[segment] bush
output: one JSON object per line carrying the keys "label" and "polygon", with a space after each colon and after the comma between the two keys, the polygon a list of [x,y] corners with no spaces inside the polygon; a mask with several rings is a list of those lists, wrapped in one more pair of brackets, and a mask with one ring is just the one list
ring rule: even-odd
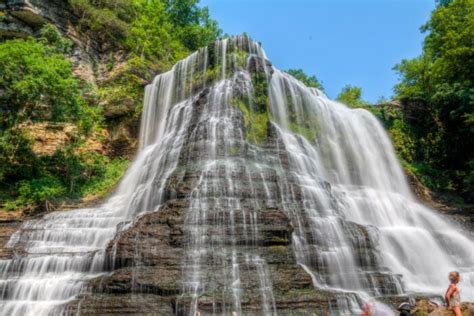
{"label": "bush", "polygon": [[111,187],[112,189],[118,181],[123,175],[126,169],[129,164],[129,161],[123,158],[110,159],[106,157],[102,156],[98,156],[99,159],[94,162],[100,166],[100,173],[93,177],[92,177],[81,186],[79,190],[81,195],[87,195],[91,194],[94,195],[103,196],[110,191]]}
{"label": "bush", "polygon": [[54,199],[64,194],[65,190],[60,181],[53,177],[42,177],[44,178],[35,179],[28,181],[22,181],[19,183],[19,187],[18,191],[20,200],[29,203],[39,203],[43,201],[48,200]]}

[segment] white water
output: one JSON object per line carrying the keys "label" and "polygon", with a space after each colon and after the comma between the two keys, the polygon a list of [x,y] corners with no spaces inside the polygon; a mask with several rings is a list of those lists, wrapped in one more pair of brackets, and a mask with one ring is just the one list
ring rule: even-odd
{"label": "white water", "polygon": [[[458,227],[418,202],[411,192],[387,134],[379,123],[369,112],[359,109],[353,110],[317,94],[303,86],[293,78],[277,71],[271,81],[272,112],[275,120],[279,125],[284,145],[290,155],[294,171],[305,186],[304,202],[320,206],[310,212],[314,221],[312,229],[316,239],[322,241],[325,250],[310,255],[324,262],[331,270],[331,279],[319,280],[317,271],[313,271],[320,285],[359,291],[367,287],[361,284],[361,278],[354,280],[346,275],[360,273],[360,267],[353,262],[354,255],[347,246],[351,237],[344,223],[349,221],[366,226],[372,234],[371,240],[380,250],[379,267],[388,267],[392,273],[403,275],[403,284],[393,280],[396,292],[411,291],[442,294],[445,289],[448,271],[459,270],[464,280],[460,285],[465,300],[474,300],[474,243],[460,231]],[[309,118],[317,136],[314,142],[310,143],[304,138],[288,132],[288,109],[294,109],[299,126]],[[337,205],[330,205],[334,200],[320,183],[321,178],[330,183]],[[297,233],[295,237],[299,246],[304,248],[304,238]],[[304,117],[297,113],[306,113]],[[305,264],[306,258],[300,263]]]}
{"label": "white water", "polygon": [[[237,68],[237,56],[227,54],[228,48],[237,46],[262,59],[267,58],[259,45],[241,36],[216,43],[214,57],[221,66],[218,81],[211,86],[203,110],[197,114],[194,108],[198,95],[193,94],[194,74],[205,73],[210,62],[208,49],[202,49],[178,64],[169,72],[158,76],[146,90],[140,137],[140,151],[114,194],[101,207],[49,214],[42,219],[26,223],[10,240],[9,245],[24,248],[25,253],[0,263],[1,315],[37,315],[60,314],[63,306],[85,290],[86,281],[104,273],[105,248],[119,229],[125,229],[138,215],[158,210],[165,198],[163,193],[166,182],[186,155],[185,143],[200,144],[199,179],[193,187],[185,224],[188,239],[183,266],[183,297],[190,297],[189,315],[194,315],[200,295],[220,288],[213,279],[222,279],[224,307],[221,313],[242,312],[242,273],[250,268],[256,271],[261,312],[266,315],[277,314],[271,281],[265,260],[254,250],[259,238],[259,215],[254,211],[267,204],[280,204],[295,229],[292,242],[298,262],[312,276],[315,287],[337,290],[341,295],[340,310],[355,311],[361,301],[373,296],[420,292],[442,294],[447,284],[447,272],[459,270],[464,280],[460,284],[463,300],[474,300],[474,244],[454,224],[417,202],[410,191],[387,135],[376,119],[365,110],[352,110],[327,98],[317,90],[308,88],[290,76],[263,65],[264,71],[269,77],[270,109],[280,154],[274,156],[246,142],[244,129],[235,118],[240,110],[232,104],[236,85],[250,100],[254,92],[251,79],[245,68]],[[241,221],[248,245],[243,250],[239,248],[237,231]],[[296,124],[316,135],[311,141],[293,132]],[[278,192],[273,192],[266,180],[271,172],[277,175]],[[238,197],[251,192],[251,205],[242,205]],[[246,146],[250,147],[246,157],[235,155],[234,151]],[[241,172],[248,180],[245,188],[234,175]],[[214,262],[215,275],[209,277],[208,262]],[[256,186],[264,186],[263,196],[257,196],[261,190]]]}

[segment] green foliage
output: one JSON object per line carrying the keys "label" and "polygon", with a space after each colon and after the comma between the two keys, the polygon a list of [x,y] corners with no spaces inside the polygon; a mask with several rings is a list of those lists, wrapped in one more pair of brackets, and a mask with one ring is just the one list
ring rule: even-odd
{"label": "green foliage", "polygon": [[1,131],[0,132],[0,184],[13,186],[17,179],[25,179],[33,177],[37,172],[37,164],[38,160],[31,150],[30,141],[20,129],[6,129]]}
{"label": "green foliage", "polygon": [[219,37],[222,33],[216,21],[210,18],[208,8],[206,7],[199,7],[198,4],[199,0],[162,0],[165,5],[165,9],[168,14],[170,22],[174,25],[174,31],[177,37],[188,49],[192,51],[205,46]]}
{"label": "green foliage", "polygon": [[316,88],[324,92],[324,88],[315,75],[309,76],[301,69],[290,69],[285,71],[286,72],[303,83],[307,86]]}
{"label": "green foliage", "polygon": [[305,124],[296,123],[294,122],[290,122],[289,124],[289,128],[292,132],[300,135],[304,137],[309,141],[313,141],[316,136],[315,128],[314,127],[310,127]]}
{"label": "green foliage", "polygon": [[102,196],[105,196],[110,190],[118,182],[120,178],[124,175],[125,171],[129,164],[129,160],[119,157],[114,159],[110,159],[104,156],[97,156],[99,159],[94,162],[102,167],[101,173],[92,177],[81,186],[80,194],[84,195],[91,194]]}
{"label": "green foliage", "polygon": [[359,87],[349,85],[345,85],[342,89],[338,96],[335,99],[349,106],[354,108],[365,107],[369,105],[368,102],[364,101],[362,98],[362,89]]}
{"label": "green foliage", "polygon": [[114,65],[114,60],[113,55],[114,54],[110,53],[107,60],[106,67],[107,71],[111,71],[113,69]]}
{"label": "green foliage", "polygon": [[421,29],[428,33],[424,41],[423,52],[419,57],[409,60],[403,60],[394,68],[400,75],[401,80],[395,87],[396,96],[402,101],[403,108],[402,117],[412,135],[416,149],[412,159],[416,162],[424,161],[433,177],[446,185],[442,189],[455,191],[472,200],[472,175],[474,139],[473,131],[474,95],[473,75],[474,69],[474,2],[467,0],[455,0],[451,1],[440,1],[438,6],[433,12],[430,20]]}
{"label": "green foliage", "polygon": [[20,207],[24,207],[41,203],[45,201],[52,202],[64,195],[66,190],[62,184],[57,178],[45,176],[40,178],[27,181],[21,181],[18,185],[18,197],[14,200],[8,201],[5,206],[7,210],[13,210]]}
{"label": "green foliage", "polygon": [[393,123],[389,131],[396,151],[399,157],[404,161],[411,163],[413,162],[413,158],[415,154],[416,146],[415,142],[413,138],[410,134],[409,128],[402,120],[398,119],[393,122]]}
{"label": "green foliage", "polygon": [[51,24],[46,24],[40,31],[39,41],[45,45],[53,49],[56,53],[67,54],[71,53],[72,49],[72,42],[66,38],[64,38],[57,28],[57,27]]}
{"label": "green foliage", "polygon": [[33,120],[46,119],[55,121],[62,120],[73,120],[77,119],[83,105],[83,101],[80,95],[77,81],[72,76],[71,63],[60,54],[56,53],[57,47],[51,47],[32,39],[25,40],[11,40],[0,43],[0,87],[4,92],[0,97],[1,124],[3,128],[14,126],[28,119]]}
{"label": "green foliage", "polygon": [[153,62],[159,62],[163,68],[169,67],[190,52],[206,45],[220,36],[221,32],[216,21],[210,19],[207,7],[202,8],[198,6],[198,0],[69,0],[77,15],[81,17],[80,24],[83,30],[101,36],[101,40],[115,46],[122,46]]}
{"label": "green foliage", "polygon": [[235,105],[240,109],[243,115],[244,123],[246,131],[246,140],[253,144],[260,145],[264,144],[267,138],[268,131],[269,117],[269,112],[260,112],[252,111],[247,103],[239,99],[235,99],[231,101]]}
{"label": "green foliage", "polygon": [[[105,44],[106,49],[112,47],[118,47],[128,52],[127,61],[117,69],[114,69],[113,58],[109,58],[106,64],[106,69],[113,72],[109,79],[100,83],[97,93],[100,104],[104,104],[106,116],[110,117],[128,115],[134,115],[141,110],[141,101],[143,97],[143,86],[152,79],[154,75],[166,71],[179,60],[185,57],[193,50],[206,45],[217,38],[221,32],[215,21],[210,19],[206,8],[199,7],[196,0],[69,0],[75,11],[81,18],[80,23],[82,30],[100,38],[100,42]],[[94,69],[96,77],[98,73],[97,65]]]}
{"label": "green foliage", "polygon": [[135,55],[119,68],[115,69],[113,73],[108,80],[102,82],[96,92],[101,104],[103,105],[106,116],[111,117],[126,115],[130,113],[134,114],[141,109],[141,103],[143,99],[143,87],[145,83],[152,79],[152,72],[149,68],[146,60]]}
{"label": "green foliage", "polygon": [[268,83],[267,78],[265,72],[257,72],[252,75],[253,94],[252,97],[252,109],[258,113],[263,113],[268,112],[270,103],[268,92]]}
{"label": "green foliage", "polygon": [[126,46],[140,56],[152,61],[161,63],[163,69],[178,60],[182,58],[188,53],[182,41],[178,38],[174,32],[175,25],[170,21],[165,5],[162,1],[154,0],[134,0],[137,16],[131,24],[130,35],[126,40]]}
{"label": "green foliage", "polygon": [[[38,39],[33,38],[3,41],[0,45],[0,109],[0,180],[1,198],[5,208],[10,209],[33,206],[46,202],[54,204],[67,197],[78,197],[96,190],[96,194],[105,191],[120,174],[125,162],[121,160],[112,160],[101,154],[90,152],[81,147],[87,137],[99,129],[103,119],[101,108],[88,103],[83,95],[91,94],[90,85],[81,84],[73,75],[71,63],[63,55],[71,52],[71,44],[54,26],[46,25],[40,32]],[[73,124],[77,127],[70,142],[51,156],[46,155],[38,156],[32,149],[32,141],[24,130],[25,126],[40,122]]]}
{"label": "green foliage", "polygon": [[41,171],[40,176],[18,182],[15,187],[17,193],[4,202],[4,207],[8,210],[12,210],[37,205],[47,201],[53,205],[58,203],[66,197],[75,198],[87,195],[104,196],[117,182],[122,176],[129,162],[122,158],[111,159],[106,156],[92,152],[87,152],[83,154],[77,154],[69,149],[57,151],[52,157],[43,157],[41,161],[36,164],[41,166]]}
{"label": "green foliage", "polygon": [[102,195],[108,191],[118,180],[122,176],[129,161],[122,158],[117,158],[113,160],[106,156],[93,152],[77,153],[77,147],[73,145],[57,151],[53,156],[45,158],[45,165],[49,173],[57,176],[62,175],[60,178],[62,184],[67,190],[68,196],[75,197],[79,197],[87,194]]}

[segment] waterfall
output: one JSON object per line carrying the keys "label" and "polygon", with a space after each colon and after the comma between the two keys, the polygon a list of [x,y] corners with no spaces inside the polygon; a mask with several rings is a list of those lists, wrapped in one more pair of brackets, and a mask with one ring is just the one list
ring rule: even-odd
{"label": "waterfall", "polygon": [[[304,187],[303,200],[311,219],[311,234],[317,242],[320,251],[311,252],[303,230],[296,230],[294,238],[296,251],[301,254],[300,264],[306,265],[314,276],[317,285],[348,290],[371,292],[376,295],[388,294],[376,290],[381,286],[374,286],[383,273],[383,282],[391,285],[393,294],[409,291],[425,293],[435,292],[442,293],[446,285],[446,276],[450,270],[458,270],[464,275],[463,294],[466,299],[474,299],[474,273],[474,243],[446,219],[416,201],[410,190],[389,138],[379,122],[368,111],[361,109],[351,109],[309,89],[287,74],[276,71],[272,78],[270,95],[273,117],[291,161],[292,170]],[[363,258],[353,252],[358,247],[367,248],[362,242],[374,243],[380,252],[372,257],[367,252]],[[291,132],[295,125],[299,129],[309,128],[316,137],[310,143],[306,138]],[[330,272],[323,275],[310,265],[315,261],[328,268]],[[366,228],[368,238],[361,236],[355,224]],[[333,196],[324,188],[329,182]],[[404,276],[402,281],[395,275]],[[358,246],[351,249],[350,244]]]}
{"label": "waterfall", "polygon": [[[368,298],[420,293],[428,295],[444,293],[448,271],[459,270],[464,279],[460,286],[464,300],[474,300],[474,244],[455,224],[418,202],[411,192],[387,134],[375,117],[365,110],[349,108],[328,98],[317,89],[309,88],[271,65],[259,44],[244,36],[235,36],[201,49],[175,65],[170,71],[158,76],[146,88],[140,135],[140,150],[114,193],[99,207],[57,212],[27,222],[11,237],[8,246],[19,250],[12,259],[0,261],[0,315],[46,315],[67,314],[66,306],[88,291],[87,282],[109,273],[107,248],[119,232],[128,230],[141,216],[159,211],[166,201],[173,198],[186,201],[183,229],[185,236],[180,285],[181,292],[176,299],[177,308],[189,315],[196,315],[202,296],[212,303],[214,314],[245,314],[245,296],[252,295],[258,315],[278,315],[277,297],[268,263],[261,251],[265,238],[261,223],[265,220],[264,209],[280,209],[292,227],[291,246],[298,264],[311,276],[314,287],[336,293],[339,312],[348,314],[355,313]],[[168,188],[183,182],[186,177],[190,178],[189,194],[182,196]]]}

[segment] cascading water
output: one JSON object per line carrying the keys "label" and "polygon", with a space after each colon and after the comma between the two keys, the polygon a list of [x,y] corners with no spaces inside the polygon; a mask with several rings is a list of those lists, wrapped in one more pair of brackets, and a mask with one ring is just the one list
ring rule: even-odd
{"label": "cascading water", "polygon": [[[190,315],[195,315],[204,296],[210,303],[214,314],[248,314],[248,293],[252,293],[254,315],[277,315],[279,309],[270,269],[261,248],[265,241],[261,231],[264,209],[279,209],[286,216],[293,230],[291,244],[297,261],[311,277],[315,287],[336,293],[340,313],[356,313],[363,301],[369,298],[416,292],[443,293],[448,270],[459,270],[465,279],[461,284],[463,298],[474,301],[474,243],[444,218],[417,202],[411,193],[387,135],[377,120],[365,110],[353,110],[328,99],[319,91],[305,86],[292,77],[272,67],[259,45],[243,35],[219,41],[194,53],[154,80],[146,89],[140,136],[140,151],[114,194],[100,207],[48,214],[42,219],[27,222],[9,241],[9,246],[23,249],[13,259],[0,261],[1,315],[50,315],[67,313],[65,306],[87,290],[87,282],[106,274],[106,248],[119,231],[125,231],[143,214],[158,212],[167,199],[178,198],[188,202],[184,213],[185,253],[182,259],[181,293],[176,300],[176,308]],[[193,170],[195,178],[186,197],[171,196],[167,190],[172,179],[187,177],[184,167]]]}
{"label": "cascading water", "polygon": [[[271,83],[272,113],[285,147],[290,156],[291,166],[304,187],[302,200],[312,223],[311,232],[319,250],[312,253],[304,236],[305,232],[296,230],[294,237],[296,252],[310,256],[300,256],[300,263],[308,266],[315,278],[317,285],[356,291],[368,292],[373,295],[389,294],[377,290],[390,286],[389,292],[396,294],[407,290],[427,293],[432,292],[442,293],[445,286],[447,273],[451,270],[460,270],[465,279],[463,286],[465,297],[472,300],[474,296],[473,285],[474,244],[448,221],[417,202],[411,193],[388,137],[380,124],[369,112],[360,109],[354,110],[317,94],[289,76],[278,71],[273,75]],[[366,253],[364,259],[354,253],[357,248],[367,248],[364,242],[373,243],[380,252],[373,257]],[[297,132],[307,129],[306,134],[315,133],[312,141],[289,132],[296,127]],[[355,224],[365,226],[368,236],[361,236]],[[325,181],[330,182],[333,196],[328,194]],[[329,273],[320,274],[321,265],[329,268]],[[311,261],[318,261],[317,270],[311,267]],[[403,275],[402,281],[392,274]],[[376,285],[381,279],[386,286]]]}

